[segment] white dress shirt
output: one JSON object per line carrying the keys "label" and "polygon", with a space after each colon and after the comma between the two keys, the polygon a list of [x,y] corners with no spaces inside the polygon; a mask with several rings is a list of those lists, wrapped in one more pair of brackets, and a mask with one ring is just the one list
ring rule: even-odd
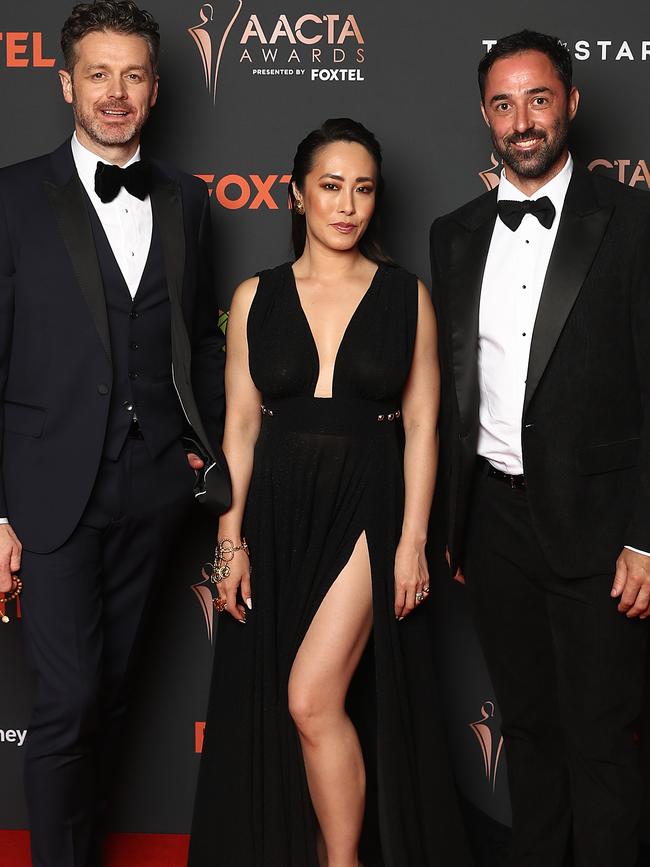
{"label": "white dress shirt", "polygon": [[[557,210],[551,229],[544,228],[535,215],[525,214],[519,227],[513,232],[497,217],[490,244],[482,284],[480,300],[478,353],[479,387],[480,395],[478,453],[500,470],[509,474],[518,475],[524,473],[521,440],[522,415],[532,334],[546,272],[555,241],[564,201],[573,170],[571,155],[560,172],[534,194],[534,200],[547,195]],[[496,199],[524,201],[529,198],[508,181],[503,171]]]}
{"label": "white dress shirt", "polygon": [[[142,201],[122,188],[114,200],[104,204],[94,191],[94,179],[98,161],[106,162],[82,145],[74,132],[71,141],[71,146],[74,162],[80,179],[100,220],[112,250],[132,298],[135,297],[146,263],[152,238],[152,211],[149,195]],[[140,147],[135,154],[122,168],[124,168],[140,159]],[[8,518],[0,516],[0,524],[9,523]]]}
{"label": "white dress shirt", "polygon": [[[503,170],[496,200],[524,200],[549,196],[557,213],[550,229],[545,229],[533,214],[525,214],[519,227],[513,232],[497,217],[487,257],[480,297],[478,361],[480,393],[478,453],[503,472],[514,475],[524,474],[521,440],[522,415],[532,334],[546,273],[555,241],[566,194],[573,170],[573,161],[569,154],[566,164],[558,174],[531,197],[527,197],[509,182]],[[650,552],[625,545],[630,550],[650,557]]]}
{"label": "white dress shirt", "polygon": [[[95,174],[98,162],[106,162],[83,146],[74,132],[71,140],[72,154],[79,177],[101,222],[109,243],[132,297],[136,294],[146,264],[152,237],[152,214],[150,196],[141,201],[122,187],[115,199],[104,204],[95,192],[94,185]],[[125,168],[140,159],[140,148],[122,168]]]}

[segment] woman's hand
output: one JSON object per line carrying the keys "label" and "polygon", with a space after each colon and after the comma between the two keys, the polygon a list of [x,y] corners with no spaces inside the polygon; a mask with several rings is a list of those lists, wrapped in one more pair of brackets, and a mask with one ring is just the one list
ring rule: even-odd
{"label": "woman's hand", "polygon": [[418,605],[427,599],[429,591],[429,579],[428,568],[425,556],[425,543],[416,543],[401,539],[397,549],[395,559],[395,615],[398,620],[402,619],[412,611]]}
{"label": "woman's hand", "polygon": [[229,569],[229,576],[216,583],[219,598],[226,603],[224,610],[240,623],[246,624],[246,607],[237,601],[239,592],[248,609],[252,611],[252,600],[250,576],[250,564],[248,554],[243,548],[234,552],[231,560],[227,562]]}

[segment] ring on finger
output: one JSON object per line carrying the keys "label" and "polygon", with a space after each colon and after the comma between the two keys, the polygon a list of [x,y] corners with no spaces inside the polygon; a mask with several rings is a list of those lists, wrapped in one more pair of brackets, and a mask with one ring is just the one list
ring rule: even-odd
{"label": "ring on finger", "polygon": [[213,602],[215,609],[218,614],[223,612],[227,606],[227,600],[221,597],[217,597]]}
{"label": "ring on finger", "polygon": [[421,603],[424,600],[425,596],[424,592],[420,592],[415,593],[415,598],[417,603]]}
{"label": "ring on finger", "polygon": [[423,591],[421,591],[425,594],[427,594],[430,592],[430,588],[428,585],[423,587]]}

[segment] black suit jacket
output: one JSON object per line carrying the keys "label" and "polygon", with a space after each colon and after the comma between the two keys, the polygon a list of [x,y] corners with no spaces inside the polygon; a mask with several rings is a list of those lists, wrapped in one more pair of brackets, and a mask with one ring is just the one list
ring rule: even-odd
{"label": "black suit jacket", "polygon": [[[544,284],[532,338],[522,419],[522,447],[531,514],[540,543],[554,571],[568,578],[613,571],[617,555],[625,544],[650,552],[650,196],[575,166]],[[432,291],[439,321],[442,386],[440,470],[435,512],[451,554],[452,568],[462,564],[463,540],[477,452],[479,396],[477,354],[480,292],[484,268],[496,216],[496,190],[435,221],[431,230]]]}
{"label": "black suit jacket", "polygon": [[[0,515],[7,515],[25,547],[38,553],[53,550],[65,541],[78,522],[90,494],[102,454],[113,375],[106,305],[84,190],[75,169],[69,140],[53,153],[0,170]],[[219,511],[229,505],[229,477],[219,443],[223,411],[223,338],[217,326],[217,312],[211,273],[209,204],[205,186],[197,179],[157,162],[153,166],[152,205],[162,238],[171,311],[172,376],[192,434],[208,462],[194,489],[198,499]]]}

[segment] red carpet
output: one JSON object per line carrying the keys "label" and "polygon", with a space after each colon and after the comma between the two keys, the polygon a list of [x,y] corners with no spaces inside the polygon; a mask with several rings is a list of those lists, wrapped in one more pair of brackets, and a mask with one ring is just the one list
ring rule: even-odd
{"label": "red carpet", "polygon": [[[188,837],[184,835],[138,834],[114,834],[109,836],[107,847],[109,867],[185,867],[187,858],[188,844]],[[27,831],[0,831],[0,867],[29,867],[29,839]]]}

